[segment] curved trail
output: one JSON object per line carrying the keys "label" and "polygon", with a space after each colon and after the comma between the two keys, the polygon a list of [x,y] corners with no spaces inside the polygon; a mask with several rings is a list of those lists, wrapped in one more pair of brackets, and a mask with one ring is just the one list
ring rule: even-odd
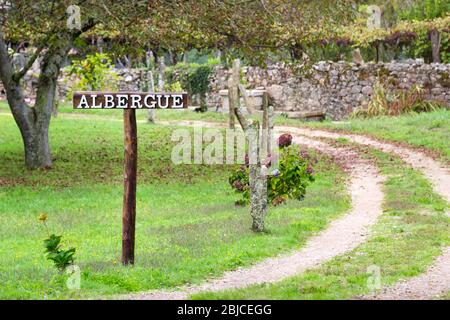
{"label": "curved trail", "polygon": [[[292,253],[264,260],[250,267],[227,272],[220,278],[211,280],[201,285],[179,288],[175,291],[156,291],[125,296],[129,299],[157,299],[161,300],[180,299],[187,299],[190,294],[208,291],[220,291],[230,289],[242,288],[250,285],[276,282],[288,277],[296,275],[306,270],[317,266],[339,255],[352,250],[365,241],[369,235],[369,229],[382,213],[383,194],[381,188],[382,179],[377,170],[368,160],[360,158],[356,152],[347,148],[337,148],[320,141],[316,141],[303,137],[295,136],[293,142],[305,145],[331,155],[345,167],[351,178],[348,188],[352,199],[352,210],[340,218],[331,222],[329,226],[317,235],[309,239],[303,248]],[[367,200],[367,194],[372,196]]]}
{"label": "curved trail", "polygon": [[[430,182],[434,191],[445,199],[450,203],[450,174],[449,169],[442,166],[437,162],[431,158],[419,152],[359,135],[353,134],[346,134],[313,129],[284,127],[279,127],[280,130],[284,130],[291,133],[304,135],[310,137],[320,137],[336,139],[339,138],[345,138],[353,142],[371,147],[387,153],[393,153],[399,156],[403,161],[424,174]],[[443,250],[443,254],[437,257],[433,263],[424,274],[412,278],[405,281],[401,281],[391,286],[384,288],[381,293],[371,296],[365,296],[364,299],[382,299],[386,300],[401,299],[412,299],[416,300],[437,298],[440,294],[450,291],[450,245]],[[446,213],[450,218],[450,212]]]}
{"label": "curved trail", "polygon": [[[375,139],[356,134],[331,132],[326,130],[293,127],[289,126],[276,126],[276,131],[280,133],[284,132],[288,132],[294,135],[298,135],[307,136],[313,138],[329,138],[333,139],[344,138],[356,143],[374,148],[386,153],[392,153],[398,155],[402,160],[410,165],[415,169],[423,173],[431,183],[434,191],[445,199],[450,203],[450,170],[428,156],[418,151],[413,150],[393,144],[385,142],[381,142]],[[158,124],[169,125],[195,126],[216,127],[226,127],[226,124],[216,122],[194,121],[158,121]]]}

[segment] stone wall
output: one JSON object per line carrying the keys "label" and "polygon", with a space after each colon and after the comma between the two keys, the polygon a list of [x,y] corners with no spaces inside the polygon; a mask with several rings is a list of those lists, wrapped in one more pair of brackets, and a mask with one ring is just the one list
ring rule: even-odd
{"label": "stone wall", "polygon": [[[243,67],[244,81],[248,89],[266,89],[269,95],[270,102],[278,112],[325,112],[328,118],[335,119],[344,119],[357,107],[366,105],[372,95],[374,84],[378,81],[383,82],[390,91],[407,90],[413,86],[418,85],[425,89],[427,99],[441,101],[450,106],[450,64],[425,64],[420,60],[414,60],[403,63],[369,63],[361,65],[345,62],[321,62],[304,71],[297,66],[298,71],[294,71],[294,67],[281,63],[271,65],[264,69],[257,67]],[[221,66],[217,66],[211,78],[210,85],[210,90],[207,95],[207,103],[209,110],[221,111],[222,103],[219,91],[227,88],[228,70]],[[138,91],[142,77],[146,78],[146,74],[137,69],[117,69],[118,79],[117,87],[121,90],[132,91]],[[24,80],[25,93],[30,103],[33,100],[37,83],[38,71],[29,71]],[[74,81],[63,73],[58,82],[59,94],[60,99],[66,97],[68,89]],[[0,83],[0,98],[5,98],[1,82]],[[196,99],[190,99],[194,105]]]}
{"label": "stone wall", "polygon": [[[271,103],[276,111],[283,112],[297,111],[302,112],[325,112],[328,117],[335,120],[346,118],[357,107],[366,105],[372,95],[374,84],[378,81],[382,82],[391,91],[408,90],[416,84],[425,89],[426,99],[437,100],[450,104],[450,64],[426,64],[421,60],[414,60],[403,63],[394,62],[390,63],[369,63],[361,65],[345,62],[320,62],[307,71],[293,71],[293,67],[282,63],[271,65],[264,69],[257,67],[244,67],[244,81],[249,89],[266,89],[269,95]],[[219,91],[226,88],[228,71],[219,65],[215,70],[210,82],[210,91],[207,96],[207,102],[210,109],[220,110],[221,102]]]}

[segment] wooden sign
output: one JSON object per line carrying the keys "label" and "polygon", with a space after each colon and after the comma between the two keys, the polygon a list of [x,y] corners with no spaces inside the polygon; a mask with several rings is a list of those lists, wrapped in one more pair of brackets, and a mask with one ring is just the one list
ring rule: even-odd
{"label": "wooden sign", "polygon": [[136,92],[132,93],[122,92],[116,93],[94,92],[76,92],[73,96],[73,108],[76,109],[182,109],[188,107],[188,97],[187,93],[144,93]]}
{"label": "wooden sign", "polygon": [[124,190],[122,220],[122,261],[123,265],[134,264],[136,211],[137,162],[137,145],[138,147],[137,133],[136,110],[141,109],[182,109],[188,107],[188,102],[187,93],[130,93],[122,92],[116,93],[94,92],[75,92],[73,96],[73,108],[78,110],[93,109],[124,109]]}

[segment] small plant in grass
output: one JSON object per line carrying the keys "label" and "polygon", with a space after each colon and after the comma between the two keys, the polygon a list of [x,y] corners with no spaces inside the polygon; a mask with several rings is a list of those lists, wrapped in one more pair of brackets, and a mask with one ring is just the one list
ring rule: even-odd
{"label": "small plant in grass", "polygon": [[[291,145],[292,136],[285,134],[278,139],[278,143],[281,149],[279,158],[278,169],[273,170],[267,177],[267,182],[268,202],[275,206],[283,203],[288,199],[302,200],[306,193],[307,186],[314,181],[314,173],[308,153],[295,145]],[[240,205],[249,203],[250,195],[248,158],[246,155],[246,164],[242,166],[231,175],[229,179],[229,183],[234,190],[242,195],[242,199],[235,202]],[[271,159],[270,155],[263,163],[266,167],[270,166]]]}
{"label": "small plant in grass", "polygon": [[47,222],[47,215],[42,213],[39,217],[39,221],[42,222],[46,229],[48,236],[48,238],[44,240],[44,246],[47,259],[53,261],[55,267],[61,272],[74,263],[74,256],[76,249],[72,247],[66,250],[62,249],[61,244],[61,235],[50,234],[48,229]]}

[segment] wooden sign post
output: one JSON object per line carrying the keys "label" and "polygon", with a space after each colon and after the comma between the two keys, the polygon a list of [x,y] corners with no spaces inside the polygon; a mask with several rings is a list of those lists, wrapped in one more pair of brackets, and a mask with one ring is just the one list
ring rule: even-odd
{"label": "wooden sign post", "polygon": [[124,190],[122,220],[122,255],[121,260],[123,265],[134,264],[135,234],[136,212],[136,195],[137,173],[137,151],[138,142],[137,136],[136,109],[182,109],[188,107],[187,93],[115,93],[93,92],[75,92],[73,96],[73,109],[124,109]]}

